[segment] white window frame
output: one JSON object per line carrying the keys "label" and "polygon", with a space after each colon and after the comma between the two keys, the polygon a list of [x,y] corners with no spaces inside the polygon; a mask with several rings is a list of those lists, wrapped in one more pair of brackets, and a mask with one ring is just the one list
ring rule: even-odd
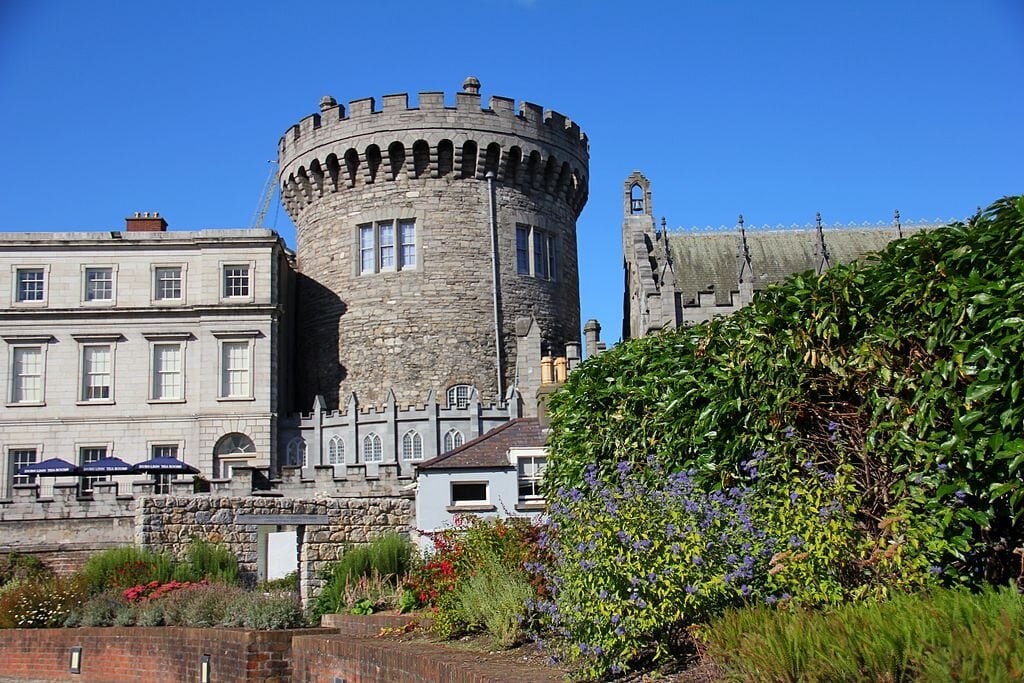
{"label": "white window frame", "polygon": [[328,464],[333,465],[345,465],[345,440],[339,435],[333,435],[328,442]]}
{"label": "white window frame", "polygon": [[[254,388],[255,384],[255,346],[256,338],[262,334],[257,331],[232,331],[216,332],[212,333],[218,340],[218,360],[217,364],[218,370],[217,401],[250,401],[255,400]],[[246,344],[248,349],[248,386],[247,393],[240,395],[231,395],[226,381],[225,350],[228,344]]]}
{"label": "white window frame", "polygon": [[[257,451],[254,440],[243,432],[232,432],[221,435],[214,446],[212,470],[214,479],[230,479],[233,467],[250,466],[256,456]],[[241,436],[252,446],[252,450],[234,450],[222,453],[218,451],[225,439],[235,434]]]}
{"label": "white window frame", "polygon": [[[149,376],[148,403],[184,403],[187,399],[186,376],[187,340],[192,336],[188,333],[144,333],[144,337],[149,341]],[[157,395],[158,384],[156,380],[158,372],[157,361],[157,348],[162,346],[177,346],[179,354],[180,396],[176,397],[166,397]]]}
{"label": "white window frame", "polygon": [[[537,492],[544,473],[547,467],[548,453],[546,448],[518,448],[510,450],[510,461],[516,467],[517,493],[519,504],[540,504],[545,502],[544,496]],[[523,469],[523,463],[530,460],[536,466],[538,460],[542,460],[540,470],[529,476],[524,476]],[[531,482],[535,493],[523,495],[521,489],[523,482]]]}
{"label": "white window frame", "polygon": [[[49,343],[55,339],[48,335],[39,336],[21,335],[5,335],[3,338],[8,347],[8,356],[7,360],[8,376],[5,406],[10,407],[37,407],[46,405],[46,384],[47,354]],[[40,350],[40,392],[38,401],[22,401],[16,400],[15,392],[16,378],[15,358],[17,349],[35,348]]]}
{"label": "white window frame", "polygon": [[[151,265],[151,301],[157,305],[180,305],[186,303],[187,279],[187,264],[183,263],[156,263]],[[161,297],[159,273],[165,270],[177,270],[179,282],[179,297]]]}
{"label": "white window frame", "polygon": [[[220,300],[223,302],[251,302],[255,300],[256,268],[255,261],[249,260],[239,260],[237,261],[221,261],[219,265],[219,282]],[[240,269],[245,268],[247,272],[247,294],[229,294],[228,285],[228,271],[231,269]]]}
{"label": "white window frame", "polygon": [[[13,306],[24,307],[46,307],[48,303],[50,276],[50,266],[46,264],[22,264],[11,266],[11,302]],[[21,299],[21,272],[42,271],[42,299]]]}
{"label": "white window frame", "polygon": [[380,463],[384,461],[383,452],[383,441],[379,434],[375,432],[370,432],[362,437],[362,450],[363,462],[369,464]]}
{"label": "white window frame", "polygon": [[[514,247],[513,251],[516,255],[516,271],[518,275],[545,281],[554,282],[558,280],[558,240],[555,232],[549,231],[540,226],[517,222]],[[526,234],[526,255],[528,268],[524,269],[521,260],[523,252],[519,237]]]}
{"label": "white window frame", "polygon": [[474,387],[469,384],[456,384],[449,387],[446,392],[446,399],[448,408],[463,410],[467,409],[470,405]]}
{"label": "white window frame", "polygon": [[461,430],[453,427],[446,431],[443,437],[443,452],[446,453],[462,446],[465,442],[465,438]]}
{"label": "white window frame", "polygon": [[[449,503],[451,508],[468,507],[475,507],[491,506],[490,497],[491,489],[489,480],[450,480]],[[481,484],[484,488],[484,499],[477,499],[456,501],[455,493],[457,488],[465,486],[480,486]]]}
{"label": "white window frame", "polygon": [[[90,450],[102,450],[103,453],[100,459],[110,457],[112,450],[112,444],[99,442],[84,442],[75,444],[76,461],[79,466],[86,464],[83,460],[83,451]],[[100,475],[96,476],[83,476],[79,477],[79,495],[90,495],[93,491],[93,485],[99,482],[110,481],[109,475]]]}
{"label": "white window frame", "polygon": [[[417,259],[416,217],[405,217],[369,221],[356,225],[355,233],[355,265],[358,275],[366,275],[417,269]],[[403,227],[411,227],[412,241],[408,241]],[[384,237],[389,234],[389,238]]]}
{"label": "white window frame", "polygon": [[22,465],[16,466],[14,460],[14,453],[32,451],[34,454],[34,463],[41,462],[42,449],[40,445],[36,444],[10,444],[5,447],[4,451],[6,460],[7,474],[6,482],[4,482],[6,490],[5,495],[9,497],[13,495],[15,485],[24,484],[34,484],[39,483],[38,475],[20,475],[27,478],[27,481],[19,482],[14,481],[18,478],[17,471]]}
{"label": "white window frame", "polygon": [[[81,269],[81,301],[84,306],[107,306],[116,305],[117,289],[117,281],[118,269],[117,264],[82,264]],[[109,273],[110,290],[108,298],[90,298],[90,274],[99,272],[106,271]]]}
{"label": "white window frame", "polygon": [[[152,441],[147,444],[148,451],[151,458],[162,457],[173,457],[181,459],[181,454],[183,450],[183,443],[172,441],[163,440],[159,441]],[[156,495],[166,495],[171,493],[170,484],[175,475],[171,473],[152,473],[152,477],[154,481],[154,489],[153,493]],[[160,449],[173,449],[173,456],[164,456],[157,452]]]}
{"label": "white window frame", "polygon": [[[75,340],[79,342],[79,365],[77,399],[76,405],[108,405],[116,403],[116,356],[117,342],[124,338],[120,335],[72,335]],[[88,398],[87,393],[87,384],[86,349],[107,347],[109,351],[109,396],[105,398]]]}
{"label": "white window frame", "polygon": [[409,430],[402,436],[402,459],[408,461],[419,461],[423,460],[423,439],[417,430]]}

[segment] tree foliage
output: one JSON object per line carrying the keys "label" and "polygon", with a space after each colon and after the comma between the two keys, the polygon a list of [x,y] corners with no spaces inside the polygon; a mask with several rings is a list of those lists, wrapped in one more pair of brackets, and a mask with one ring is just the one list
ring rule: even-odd
{"label": "tree foliage", "polygon": [[1024,544],[1024,399],[1024,198],[1003,198],[970,220],[893,242],[879,255],[816,275],[805,272],[759,294],[751,305],[728,318],[620,344],[579,367],[550,402],[553,435],[545,485],[551,501],[559,490],[582,486],[589,464],[603,480],[614,481],[618,462],[633,462],[640,473],[650,455],[670,471],[693,471],[697,481],[709,487],[727,487],[744,478],[742,464],[756,451],[765,451],[762,475],[799,466],[784,443],[791,436],[802,444],[800,457],[828,472],[847,468],[857,497],[857,525],[867,537],[882,538],[894,520],[928,520],[928,533],[942,541],[943,568],[949,580],[1002,580],[1019,575],[1020,560],[1012,551]]}

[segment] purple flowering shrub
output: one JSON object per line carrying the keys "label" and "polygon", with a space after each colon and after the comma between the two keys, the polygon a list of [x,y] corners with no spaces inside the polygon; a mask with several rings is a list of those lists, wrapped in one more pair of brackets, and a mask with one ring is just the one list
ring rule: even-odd
{"label": "purple flowering shrub", "polygon": [[865,582],[865,570],[854,521],[855,502],[847,478],[807,465],[766,482],[758,469],[767,463],[761,451],[742,465],[746,476],[727,489],[706,490],[687,472],[666,473],[653,457],[642,466],[621,461],[612,480],[599,480],[596,468],[587,469],[582,486],[560,491],[550,509],[550,526],[542,541],[554,560],[544,569],[552,595],[528,603],[548,632],[547,645],[584,675],[597,677],[643,666],[684,653],[690,646],[687,629],[720,615],[726,608],[751,604],[786,606],[791,604],[814,605],[840,603]]}

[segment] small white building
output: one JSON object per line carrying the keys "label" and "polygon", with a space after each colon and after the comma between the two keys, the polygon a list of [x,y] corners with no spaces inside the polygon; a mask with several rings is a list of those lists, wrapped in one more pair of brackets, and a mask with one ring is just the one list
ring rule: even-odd
{"label": "small white building", "polygon": [[518,418],[497,427],[455,449],[421,464],[417,467],[416,527],[419,532],[436,532],[455,525],[455,516],[469,514],[487,516],[539,516],[546,507],[539,488],[547,457],[546,430],[538,418]]}
{"label": "small white building", "polygon": [[[167,232],[164,218],[146,214],[128,218],[125,231],[60,233],[0,233],[0,385],[4,392],[0,413],[0,498],[11,498],[14,485],[32,482],[16,474],[20,466],[56,457],[79,464],[114,455],[132,464],[158,456],[175,456],[199,468],[206,478],[227,477],[234,466],[276,467],[278,414],[289,408],[291,374],[287,370],[292,344],[289,320],[294,278],[292,256],[276,232],[262,229]],[[130,493],[127,483],[139,477],[121,477],[124,493]],[[83,494],[94,482],[83,480]]]}

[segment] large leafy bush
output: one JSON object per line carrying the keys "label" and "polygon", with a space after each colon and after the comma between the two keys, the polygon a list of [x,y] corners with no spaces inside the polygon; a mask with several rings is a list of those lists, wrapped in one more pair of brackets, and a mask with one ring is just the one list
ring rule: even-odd
{"label": "large leafy bush", "polygon": [[752,305],[725,319],[621,344],[582,365],[551,402],[553,432],[546,487],[551,501],[559,488],[583,487],[586,468],[594,463],[598,479],[614,481],[618,462],[644,463],[651,454],[671,471],[693,470],[694,480],[704,488],[728,487],[743,476],[740,465],[756,451],[764,451],[762,470],[785,472],[801,464],[785,446],[787,435],[799,439],[812,466],[831,473],[848,471],[863,562],[891,561],[896,552],[923,553],[952,581],[1005,580],[1018,574],[1020,560],[1013,552],[1024,543],[1024,484],[1024,200],[1005,197],[969,221],[893,242],[876,258],[835,268],[820,276],[807,272],[756,296]]}

